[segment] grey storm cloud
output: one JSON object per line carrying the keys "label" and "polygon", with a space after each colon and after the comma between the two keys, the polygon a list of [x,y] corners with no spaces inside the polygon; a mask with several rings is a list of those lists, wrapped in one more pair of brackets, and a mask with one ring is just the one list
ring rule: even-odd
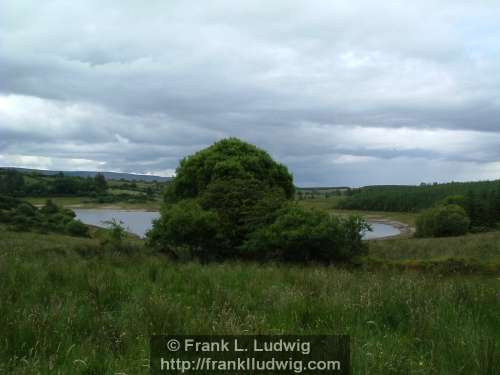
{"label": "grey storm cloud", "polygon": [[172,175],[180,158],[224,137],[237,136],[267,149],[274,157],[290,166],[298,185],[358,185],[376,183],[407,183],[500,177],[500,3],[496,1],[425,0],[417,2],[325,1],[133,1],[45,1],[7,0],[0,3],[0,164],[58,169],[94,169]]}

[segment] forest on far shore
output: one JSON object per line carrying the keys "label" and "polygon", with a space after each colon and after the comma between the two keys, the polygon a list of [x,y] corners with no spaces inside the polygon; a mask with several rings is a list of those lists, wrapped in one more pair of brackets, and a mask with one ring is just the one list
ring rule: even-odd
{"label": "forest on far shore", "polygon": [[456,204],[462,207],[466,212],[473,227],[495,227],[500,218],[500,180],[494,181],[464,182],[456,182],[440,184],[422,184],[418,186],[372,186],[349,190],[346,197],[337,201],[336,207],[342,209],[403,212],[418,212],[432,207],[441,203]]}

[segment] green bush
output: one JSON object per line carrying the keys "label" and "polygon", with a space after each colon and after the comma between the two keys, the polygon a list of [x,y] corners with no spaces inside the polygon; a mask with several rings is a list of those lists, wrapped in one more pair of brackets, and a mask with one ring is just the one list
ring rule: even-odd
{"label": "green bush", "polygon": [[22,202],[21,200],[13,197],[2,195],[0,195],[0,210],[9,210],[15,208],[21,204]]}
{"label": "green bush", "polygon": [[55,205],[51,199],[47,199],[45,205],[39,210],[44,214],[53,214],[58,212],[59,208],[56,204]]}
{"label": "green bush", "polygon": [[36,215],[37,209],[32,205],[28,203],[24,202],[23,201],[16,209],[16,214],[20,215],[25,216],[31,217]]}
{"label": "green bush", "polygon": [[182,160],[176,172],[176,177],[167,187],[160,219],[156,220],[152,229],[148,235],[149,243],[161,249],[173,246],[188,247],[192,253],[204,258],[226,258],[240,255],[240,248],[254,230],[274,222],[276,212],[293,198],[294,188],[292,178],[286,167],[273,161],[269,154],[252,145],[243,142],[237,139],[231,138],[219,142],[197,153]]}
{"label": "green bush", "polygon": [[66,230],[70,235],[77,236],[87,237],[89,234],[89,227],[79,220],[70,220],[66,225]]}
{"label": "green bush", "polygon": [[101,254],[109,253],[113,254],[114,253],[120,254],[131,255],[140,251],[141,247],[135,243],[127,240],[127,232],[124,226],[122,221],[114,219],[108,221],[104,221],[103,224],[107,225],[109,229],[102,232],[99,245]]}
{"label": "green bush", "polygon": [[32,227],[33,229],[34,223],[31,217],[20,214],[16,214],[11,217],[11,218],[9,222],[13,225],[12,229],[16,231],[29,231]]}
{"label": "green bush", "polygon": [[470,224],[470,220],[463,208],[455,204],[448,204],[446,205],[440,205],[423,211],[418,217],[416,223],[416,236],[421,237],[437,237],[456,236],[465,234],[469,230]]}
{"label": "green bush", "polygon": [[465,196],[461,195],[450,195],[443,199],[443,201],[439,204],[448,205],[457,205],[465,209],[466,207],[466,201]]}
{"label": "green bush", "polygon": [[168,205],[163,208],[161,212],[161,218],[156,220],[152,230],[148,234],[150,243],[158,243],[165,247],[188,246],[193,255],[205,258],[210,257],[216,251],[218,243],[218,218],[215,212],[203,209],[195,200],[184,200],[175,205]]}
{"label": "green bush", "polygon": [[75,214],[72,210],[59,207],[50,200],[47,200],[46,204],[40,209],[25,201],[7,197],[0,197],[0,222],[11,224],[13,229],[20,231],[56,232],[62,233],[66,233],[77,236],[88,236],[88,228],[83,223],[74,221]]}
{"label": "green bush", "polygon": [[351,217],[347,219],[342,219],[322,211],[306,209],[296,205],[291,205],[279,211],[277,220],[272,224],[258,230],[251,235],[249,240],[243,247],[254,254],[261,254],[260,258],[264,257],[292,261],[316,261],[328,263],[335,261],[344,261],[365,253],[367,246],[362,240],[362,233],[370,228],[366,222],[358,217]]}

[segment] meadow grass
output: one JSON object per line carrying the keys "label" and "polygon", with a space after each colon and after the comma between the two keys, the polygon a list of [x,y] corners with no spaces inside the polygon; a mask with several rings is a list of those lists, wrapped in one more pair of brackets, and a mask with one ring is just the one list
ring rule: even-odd
{"label": "meadow grass", "polygon": [[331,197],[329,198],[321,198],[298,200],[299,204],[306,207],[324,210],[340,216],[358,215],[370,220],[383,219],[397,221],[408,225],[414,228],[417,215],[416,213],[402,212],[371,211],[363,210],[349,210],[337,208],[337,204],[342,197]]}
{"label": "meadow grass", "polygon": [[[498,275],[444,276],[432,273],[351,270],[333,267],[279,264],[231,263],[201,265],[195,262],[176,263],[146,250],[136,255],[104,254],[93,256],[84,252],[85,248],[96,244],[97,239],[82,239],[60,235],[11,232],[0,226],[0,374],[148,374],[148,341],[151,334],[350,334],[354,374],[500,374],[500,300]],[[382,252],[381,246],[395,246],[390,240],[373,243],[375,252]]]}
{"label": "meadow grass", "polygon": [[485,263],[494,263],[500,261],[500,231],[493,231],[479,234],[469,234],[462,236],[443,238],[422,238],[400,239],[398,238],[370,241],[370,255],[378,257],[387,260],[433,260],[447,258],[460,258],[474,260]]}
{"label": "meadow grass", "polygon": [[479,273],[500,274],[500,231],[496,231],[478,234],[468,234],[464,236],[444,238],[393,238],[370,241],[369,254],[363,258],[362,263],[364,267],[383,269],[391,268],[427,270],[450,274],[455,273],[461,274],[470,273]]}

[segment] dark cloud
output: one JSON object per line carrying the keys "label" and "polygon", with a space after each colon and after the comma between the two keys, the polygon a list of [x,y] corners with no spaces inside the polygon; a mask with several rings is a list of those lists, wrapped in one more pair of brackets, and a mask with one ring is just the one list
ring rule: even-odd
{"label": "dark cloud", "polygon": [[298,184],[333,185],[432,181],[500,177],[500,98],[497,90],[500,84],[500,4],[496,1],[434,1],[374,3],[370,1],[257,1],[196,3],[181,1],[74,1],[50,0],[41,5],[35,1],[17,0],[0,3],[0,164],[51,167],[95,168],[147,173],[171,174],[181,157],[226,136],[237,136],[258,144],[292,169]]}

